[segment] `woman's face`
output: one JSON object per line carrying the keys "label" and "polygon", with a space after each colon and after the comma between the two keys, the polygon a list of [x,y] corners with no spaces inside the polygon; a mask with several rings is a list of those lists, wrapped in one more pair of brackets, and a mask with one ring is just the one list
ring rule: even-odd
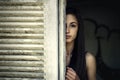
{"label": "woman's face", "polygon": [[71,14],[67,14],[66,17],[66,43],[69,43],[74,42],[75,39],[77,35],[78,27],[78,22],[75,16]]}

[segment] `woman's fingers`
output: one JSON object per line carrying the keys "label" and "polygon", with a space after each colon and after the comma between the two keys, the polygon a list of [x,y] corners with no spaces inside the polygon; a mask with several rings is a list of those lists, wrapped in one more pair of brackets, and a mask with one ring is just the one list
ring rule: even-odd
{"label": "woman's fingers", "polygon": [[71,68],[67,67],[66,79],[69,80],[76,80],[77,75],[75,71]]}
{"label": "woman's fingers", "polygon": [[68,67],[66,68],[70,70],[74,72],[76,72],[72,69],[73,68]]}
{"label": "woman's fingers", "polygon": [[75,80],[72,78],[68,75],[66,75],[66,80]]}
{"label": "woman's fingers", "polygon": [[67,76],[70,78],[74,79],[75,77],[75,73],[74,73],[69,70],[67,70]]}
{"label": "woman's fingers", "polygon": [[66,80],[80,80],[80,79],[76,73],[72,68],[68,67],[67,66],[66,78]]}
{"label": "woman's fingers", "polygon": [[76,75],[76,73],[73,69],[68,67],[67,69],[69,73],[74,74],[72,75]]}

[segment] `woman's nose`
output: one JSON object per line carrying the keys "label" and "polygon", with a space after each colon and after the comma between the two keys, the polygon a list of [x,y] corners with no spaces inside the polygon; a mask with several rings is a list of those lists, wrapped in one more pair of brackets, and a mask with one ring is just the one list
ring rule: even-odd
{"label": "woman's nose", "polygon": [[66,33],[69,33],[70,31],[69,27],[66,28]]}

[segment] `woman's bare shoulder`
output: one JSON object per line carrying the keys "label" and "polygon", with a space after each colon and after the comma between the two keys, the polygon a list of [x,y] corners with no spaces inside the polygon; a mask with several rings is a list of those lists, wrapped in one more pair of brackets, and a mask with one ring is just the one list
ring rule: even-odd
{"label": "woman's bare shoulder", "polygon": [[95,57],[92,53],[88,52],[86,54],[86,63],[88,75],[89,80],[96,80],[96,61]]}
{"label": "woman's bare shoulder", "polygon": [[86,54],[86,62],[87,68],[90,68],[95,66],[96,65],[96,61],[95,57],[92,53],[88,52]]}
{"label": "woman's bare shoulder", "polygon": [[86,54],[86,60],[87,62],[91,62],[95,61],[95,57],[92,53],[88,52]]}

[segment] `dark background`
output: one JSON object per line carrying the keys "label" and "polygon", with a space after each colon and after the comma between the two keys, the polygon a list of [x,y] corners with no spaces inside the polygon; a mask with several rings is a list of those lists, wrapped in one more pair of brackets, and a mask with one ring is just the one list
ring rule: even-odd
{"label": "dark background", "polygon": [[83,18],[85,27],[85,44],[86,50],[91,52],[95,55],[97,63],[97,80],[120,80],[120,2],[119,2],[116,0],[111,0],[113,1],[107,0],[68,0],[68,3],[66,4],[70,4],[72,6],[76,7],[80,10],[82,18]]}

